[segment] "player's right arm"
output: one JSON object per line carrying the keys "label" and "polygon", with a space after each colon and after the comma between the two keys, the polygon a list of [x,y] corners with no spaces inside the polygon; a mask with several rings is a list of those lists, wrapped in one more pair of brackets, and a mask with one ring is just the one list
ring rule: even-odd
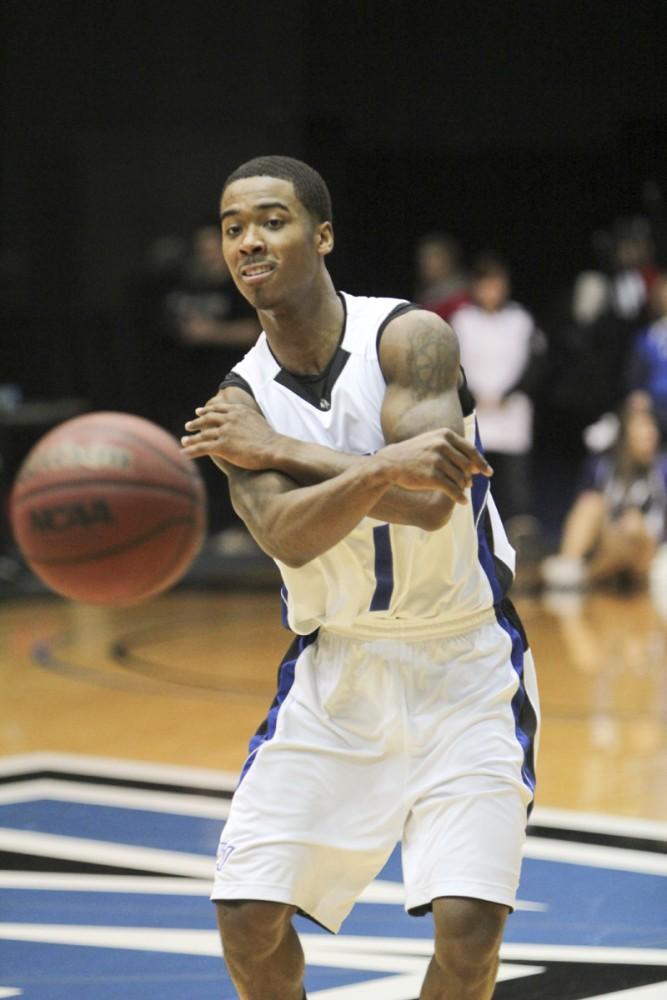
{"label": "player's right arm", "polygon": [[[226,387],[205,405],[197,409],[197,416],[185,426],[191,433],[189,455],[193,457],[208,455],[229,475],[230,466],[254,470],[277,470],[302,487],[323,482],[367,461],[367,457],[339,452],[327,447],[278,434],[267,423],[254,400],[246,391],[237,387]],[[490,471],[483,457],[461,435],[448,431],[440,442],[438,492],[456,503],[465,503],[465,490],[470,486],[472,473]],[[410,524],[427,529],[438,527],[442,523],[432,489],[417,490],[392,484],[387,488],[369,513],[375,518],[393,523]]]}

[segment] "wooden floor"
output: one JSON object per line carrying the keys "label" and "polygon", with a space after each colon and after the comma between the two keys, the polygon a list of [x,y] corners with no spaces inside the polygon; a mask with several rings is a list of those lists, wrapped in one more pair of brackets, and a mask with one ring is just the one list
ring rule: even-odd
{"label": "wooden floor", "polygon": [[[113,610],[72,604],[58,599],[28,599],[0,604],[0,756],[37,751],[70,752],[237,771],[243,761],[248,737],[264,715],[273,694],[275,671],[290,638],[280,625],[277,594],[179,591],[131,609]],[[517,600],[536,658],[541,688],[543,724],[539,776],[539,805],[663,820],[667,820],[667,627],[646,595],[627,597],[597,594],[577,603]]]}

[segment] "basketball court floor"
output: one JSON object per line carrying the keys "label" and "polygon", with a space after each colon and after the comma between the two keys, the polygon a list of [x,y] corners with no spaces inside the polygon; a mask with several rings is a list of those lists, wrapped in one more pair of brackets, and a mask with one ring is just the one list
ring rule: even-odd
{"label": "basketball court floor", "polygon": [[[0,602],[0,996],[38,1000],[230,1000],[236,995],[224,972],[208,892],[214,854],[247,741],[272,699],[275,670],[290,639],[281,627],[277,593],[179,590],[142,606],[116,611],[42,597]],[[581,602],[517,601],[536,656],[541,685],[543,718],[538,803],[531,822],[517,910],[508,921],[496,1000],[667,1000],[667,626],[646,595],[627,597],[597,594]],[[413,919],[403,913],[400,858],[396,851],[335,938],[305,921],[299,921],[308,963],[306,983],[310,1000],[415,1000],[430,953],[430,918]]]}

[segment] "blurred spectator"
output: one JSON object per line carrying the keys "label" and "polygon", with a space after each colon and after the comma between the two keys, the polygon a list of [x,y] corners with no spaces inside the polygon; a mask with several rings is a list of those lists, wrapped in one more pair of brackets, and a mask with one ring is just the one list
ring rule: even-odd
{"label": "blurred spectator", "polygon": [[259,331],[254,312],[236,290],[221,253],[219,227],[206,225],[195,230],[192,239],[192,251],[185,261],[180,280],[167,295],[164,303],[167,326],[174,337],[185,346],[193,348],[216,346],[225,349],[217,356],[221,364],[226,354],[231,367],[238,359],[240,353],[253,344]]}
{"label": "blurred spectator", "polygon": [[638,216],[628,219],[620,218],[615,221],[610,233],[599,231],[592,237],[602,266],[600,270],[582,272],[575,281],[572,310],[575,321],[580,325],[589,326],[607,312],[623,320],[634,322],[643,316],[647,304],[649,292],[657,274],[653,261],[653,241],[649,221],[643,217]]}
{"label": "blurred spectator", "polygon": [[[194,230],[190,254],[185,260],[180,279],[163,299],[163,317],[166,333],[172,338],[176,367],[172,400],[164,400],[165,410],[171,404],[170,421],[173,432],[179,436],[183,433],[183,423],[193,416],[195,407],[202,404],[215,393],[224,376],[254,342],[259,334],[259,327],[254,312],[237,290],[222,256],[219,226],[205,225]],[[206,481],[209,503],[209,530],[215,534],[230,528],[242,533],[242,526],[231,506],[226,479],[210,461],[197,463]]]}
{"label": "blurred spectator", "polygon": [[627,374],[629,390],[644,389],[651,397],[662,435],[667,437],[667,273],[662,273],[656,279],[651,290],[650,303],[654,321],[636,336],[630,354]]}
{"label": "blurred spectator", "polygon": [[590,457],[586,463],[578,496],[565,521],[559,554],[546,559],[542,566],[543,579],[548,586],[558,589],[574,589],[590,584],[609,582],[631,586],[645,583],[653,559],[665,536],[667,509],[667,456],[660,451],[660,433],[647,393],[635,392],[626,399],[618,418],[615,443],[604,452]]}
{"label": "blurred spectator", "polygon": [[536,328],[533,318],[523,307],[510,300],[510,275],[508,265],[498,257],[486,254],[477,260],[473,269],[471,287],[472,302],[456,312],[451,320],[460,342],[462,364],[475,399],[482,443],[494,470],[492,490],[500,511],[512,533],[512,520],[533,514],[530,456],[533,442],[533,406],[531,397],[542,374],[546,352],[546,337]]}
{"label": "blurred spectator", "polygon": [[[145,340],[145,364],[150,364],[161,376],[153,381],[155,395],[148,405],[149,414],[180,438],[186,420],[193,416],[195,408],[214,395],[224,376],[254,342],[259,332],[255,313],[238,292],[222,257],[219,226],[206,224],[194,229],[189,246],[175,237],[164,237],[151,246],[146,268],[135,291],[134,311],[136,324]],[[197,463],[206,481],[209,500],[209,530],[214,534],[230,527],[239,528],[240,522],[232,510],[225,479],[210,461]]]}
{"label": "blurred spectator", "polygon": [[648,296],[658,274],[653,262],[653,239],[649,221],[643,217],[617,219],[609,230],[598,230],[591,236],[591,245],[597,266],[578,275],[571,290],[550,323],[557,346],[553,357],[554,363],[549,394],[559,431],[576,449],[583,428],[603,412],[617,408],[627,390],[624,365],[636,328],[646,320]]}
{"label": "blurred spectator", "polygon": [[432,233],[421,238],[417,243],[415,261],[417,284],[416,301],[425,308],[429,309],[449,321],[454,312],[469,301],[467,276],[462,269],[461,249],[458,243],[452,236],[442,233]]}

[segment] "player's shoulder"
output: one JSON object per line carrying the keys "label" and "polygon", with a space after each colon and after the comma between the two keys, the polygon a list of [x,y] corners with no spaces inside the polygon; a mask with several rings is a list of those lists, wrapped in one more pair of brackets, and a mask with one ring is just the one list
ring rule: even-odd
{"label": "player's shoulder", "polygon": [[414,304],[405,299],[392,297],[353,295],[346,292],[338,292],[345,310],[346,328],[353,328],[362,326],[366,329],[386,324],[391,317],[404,311],[415,308]]}
{"label": "player's shoulder", "polygon": [[451,340],[455,341],[456,337],[452,326],[436,313],[416,305],[411,308],[396,313],[390,317],[384,329],[381,343],[398,346],[404,343],[426,340],[434,342]]}
{"label": "player's shoulder", "polygon": [[436,365],[443,371],[459,372],[459,349],[457,336],[451,326],[437,314],[429,310],[418,308],[394,317],[387,325],[378,346],[378,355],[381,367],[387,381],[403,381],[406,372],[422,365]]}

